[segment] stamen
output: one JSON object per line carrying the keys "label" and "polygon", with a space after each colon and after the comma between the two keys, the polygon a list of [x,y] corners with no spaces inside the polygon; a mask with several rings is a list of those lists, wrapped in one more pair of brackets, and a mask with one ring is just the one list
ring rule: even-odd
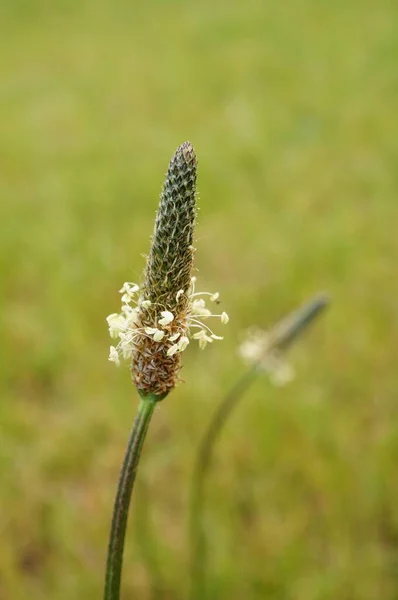
{"label": "stamen", "polygon": [[191,298],[197,296],[208,295],[212,297],[210,299],[213,301],[212,299],[216,300],[219,298],[219,294],[218,292],[214,294],[210,292],[197,292],[195,293],[190,295]]}
{"label": "stamen", "polygon": [[198,328],[203,330],[204,328],[208,330],[207,331],[214,335],[212,331],[208,326],[204,324],[199,321],[195,321],[197,320],[195,319],[192,320],[197,324],[195,324],[190,327],[194,328]]}

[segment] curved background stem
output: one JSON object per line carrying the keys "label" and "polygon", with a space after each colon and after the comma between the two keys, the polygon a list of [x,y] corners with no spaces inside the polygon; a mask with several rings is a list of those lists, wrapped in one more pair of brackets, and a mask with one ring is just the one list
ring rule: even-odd
{"label": "curved background stem", "polygon": [[[206,580],[207,552],[206,537],[203,524],[205,499],[205,488],[208,474],[210,470],[215,444],[230,414],[248,389],[261,369],[261,356],[255,364],[239,378],[218,406],[200,443],[194,466],[190,497],[189,516],[190,578],[190,600],[204,600],[206,596]],[[269,344],[266,352],[278,351],[282,352],[286,351],[329,304],[329,297],[325,294],[320,294],[294,311],[290,313],[269,330]]]}
{"label": "curved background stem", "polygon": [[189,510],[190,520],[189,526],[191,555],[190,560],[191,573],[190,578],[190,600],[202,600],[206,597],[205,590],[206,550],[205,535],[203,529],[204,495],[206,476],[210,468],[214,445],[229,415],[254,380],[259,366],[256,364],[243,374],[238,380],[217,408],[203,437],[199,448],[194,466],[190,499],[190,506]]}

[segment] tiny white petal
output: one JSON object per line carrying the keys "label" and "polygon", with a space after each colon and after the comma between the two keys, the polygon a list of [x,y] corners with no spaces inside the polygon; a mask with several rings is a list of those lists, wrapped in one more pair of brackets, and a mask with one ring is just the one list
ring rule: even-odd
{"label": "tiny white petal", "polygon": [[174,320],[174,316],[172,312],[168,311],[161,311],[162,319],[159,319],[158,323],[162,326],[166,326]]}
{"label": "tiny white petal", "polygon": [[180,352],[183,352],[185,350],[189,343],[189,340],[187,336],[182,336],[179,341],[178,344],[178,348]]}
{"label": "tiny white petal", "polygon": [[130,358],[131,358],[133,350],[132,346],[130,344],[126,343],[122,345],[122,350],[123,358],[126,360]]}
{"label": "tiny white petal", "polygon": [[194,308],[201,307],[199,308],[205,307],[205,300],[202,298],[198,299],[195,299],[192,304]]}
{"label": "tiny white petal", "polygon": [[178,350],[178,345],[176,344],[172,346],[167,350],[167,356],[173,356]]}
{"label": "tiny white petal", "polygon": [[197,279],[196,276],[192,276],[191,278],[191,282],[194,283],[198,280]]}
{"label": "tiny white petal", "polygon": [[147,327],[144,330],[146,334],[150,335],[154,335],[158,330],[157,328]]}
{"label": "tiny white petal", "polygon": [[111,362],[114,362],[118,367],[120,364],[120,362],[119,355],[116,348],[114,346],[110,346],[110,351],[108,360]]}
{"label": "tiny white petal", "polygon": [[218,300],[220,295],[219,292],[214,293],[210,298],[210,301],[215,302]]}
{"label": "tiny white petal", "polygon": [[127,313],[126,320],[126,324],[127,326],[131,326],[132,324],[136,324],[138,321],[138,311],[135,309],[133,309]]}
{"label": "tiny white petal", "polygon": [[129,293],[125,293],[122,297],[121,300],[124,304],[129,304],[132,300],[132,299]]}
{"label": "tiny white petal", "polygon": [[125,330],[126,326],[126,321],[123,315],[114,313],[107,317],[107,320],[109,328],[109,333],[112,338],[117,338],[120,332]]}
{"label": "tiny white petal", "polygon": [[206,334],[204,330],[200,330],[200,331],[196,333],[192,336],[194,340],[195,339],[199,339],[199,340],[206,336]]}
{"label": "tiny white petal", "polygon": [[119,336],[120,332],[120,329],[118,328],[113,327],[109,327],[109,334],[111,338],[115,339]]}
{"label": "tiny white petal", "polygon": [[130,306],[127,304],[123,304],[121,308],[121,312],[127,315],[133,311],[134,309]]}
{"label": "tiny white petal", "polygon": [[160,330],[156,330],[156,331],[153,335],[153,339],[158,342],[162,340],[165,334],[165,332]]}
{"label": "tiny white petal", "polygon": [[119,314],[117,313],[112,313],[106,317],[106,321],[107,321],[109,325],[114,319],[119,317]]}
{"label": "tiny white petal", "polygon": [[229,322],[229,317],[227,313],[225,312],[224,311],[221,315],[221,323],[226,324]]}
{"label": "tiny white petal", "polygon": [[138,290],[139,292],[139,285],[136,284],[132,282],[125,282],[122,287],[119,291],[119,293],[135,294]]}
{"label": "tiny white petal", "polygon": [[295,375],[294,369],[283,358],[283,356],[276,353],[271,352],[262,359],[261,365],[268,374],[272,383],[276,386],[283,386],[292,381]]}
{"label": "tiny white petal", "polygon": [[192,336],[194,337],[192,338],[199,340],[199,346],[202,350],[206,345],[208,343],[212,343],[212,338],[208,336],[204,329],[201,330]]}
{"label": "tiny white petal", "polygon": [[148,308],[152,304],[150,300],[145,300],[141,302],[141,306],[145,308]]}
{"label": "tiny white petal", "polygon": [[178,301],[180,297],[180,296],[184,294],[184,290],[182,289],[181,289],[177,292],[176,297],[176,301]]}
{"label": "tiny white petal", "polygon": [[172,342],[177,340],[180,337],[181,333],[176,333],[172,335],[167,339]]}
{"label": "tiny white petal", "polygon": [[205,307],[205,303],[204,299],[197,299],[192,302],[191,312],[194,316],[195,315],[203,317],[206,317],[211,315],[211,311]]}

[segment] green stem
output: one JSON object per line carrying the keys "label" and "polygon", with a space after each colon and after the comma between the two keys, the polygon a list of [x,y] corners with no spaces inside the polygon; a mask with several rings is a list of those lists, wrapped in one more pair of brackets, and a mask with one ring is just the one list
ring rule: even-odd
{"label": "green stem", "polygon": [[[232,411],[255,379],[257,373],[261,368],[261,357],[245,374],[240,377],[218,406],[202,439],[199,448],[194,467],[191,491],[189,512],[190,558],[190,600],[203,600],[206,596],[206,577],[207,549],[206,538],[203,525],[205,501],[205,490],[206,480],[210,470],[216,442],[224,425]],[[286,351],[315,318],[325,309],[329,302],[328,296],[322,293],[288,315],[274,326],[269,333],[270,341],[267,351]]]}
{"label": "green stem", "polygon": [[104,600],[119,600],[125,537],[128,518],[129,507],[137,469],[141,452],[152,415],[158,399],[152,396],[141,399],[127,446],[119,480],[113,513],[108,550],[105,584]]}
{"label": "green stem", "polygon": [[231,412],[255,379],[259,364],[255,364],[244,374],[238,380],[217,408],[201,441],[194,467],[191,488],[189,513],[190,519],[189,527],[190,535],[190,549],[191,553],[190,562],[191,573],[190,578],[190,600],[203,600],[206,596],[205,579],[207,551],[205,534],[203,528],[203,517],[205,500],[204,495],[206,479],[210,469],[215,444],[226,420]]}

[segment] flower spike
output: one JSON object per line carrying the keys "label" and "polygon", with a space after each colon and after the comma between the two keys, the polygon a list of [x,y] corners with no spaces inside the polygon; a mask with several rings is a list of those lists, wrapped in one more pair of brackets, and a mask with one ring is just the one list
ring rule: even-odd
{"label": "flower spike", "polygon": [[162,400],[176,385],[181,364],[181,354],[187,347],[191,338],[197,340],[201,349],[214,340],[222,340],[201,320],[216,316],[225,325],[229,319],[227,313],[213,314],[203,298],[208,296],[211,303],[219,304],[219,293],[195,292],[196,277],[192,275],[194,251],[193,242],[196,217],[196,189],[197,161],[193,146],[186,141],[176,151],[170,162],[159,204],[151,247],[145,272],[143,285],[126,281],[120,289],[122,304],[121,312],[111,314],[107,319],[110,334],[113,339],[119,338],[119,344],[111,347],[109,360],[119,366],[121,358],[131,361],[133,380],[141,396],[152,396]]}

